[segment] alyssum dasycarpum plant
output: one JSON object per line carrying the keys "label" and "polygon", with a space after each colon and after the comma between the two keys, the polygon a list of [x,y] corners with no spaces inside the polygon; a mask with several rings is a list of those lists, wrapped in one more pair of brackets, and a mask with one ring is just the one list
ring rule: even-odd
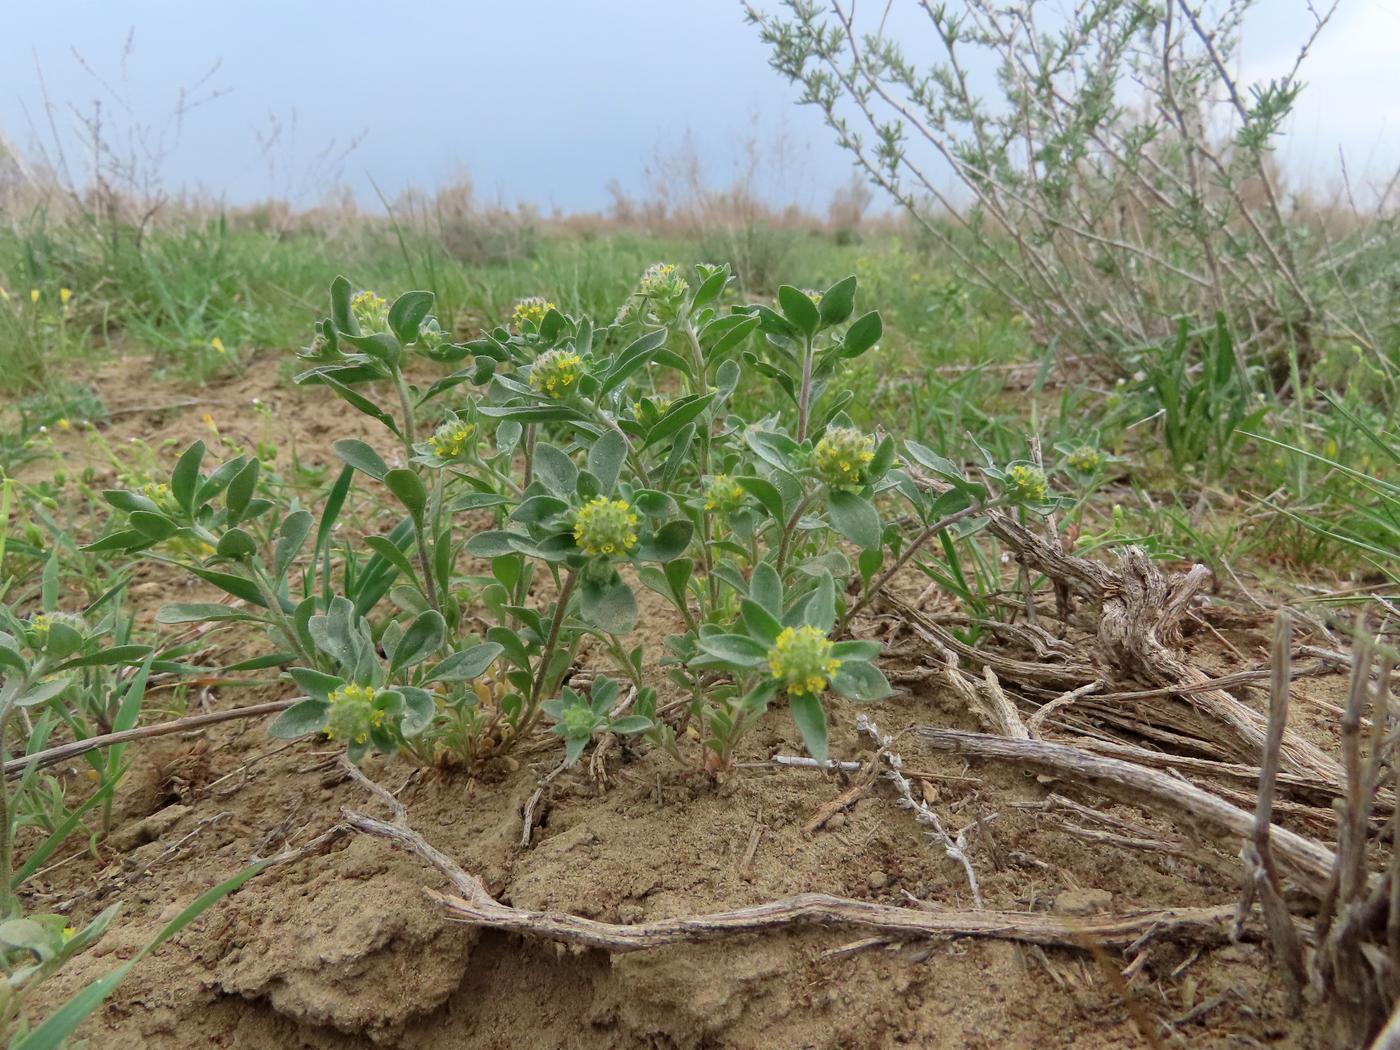
{"label": "alyssum dasycarpum plant", "polygon": [[[1048,500],[1042,476],[1036,493],[1017,490],[1020,466],[990,472],[999,494],[922,445],[905,445],[920,476],[897,464],[894,438],[863,433],[843,411],[852,396],[838,384],[844,366],[874,346],[883,332],[878,313],[856,314],[854,276],[819,293],[781,287],[775,308],[729,304],[732,277],[725,266],[697,266],[692,280],[671,264],[650,267],[611,324],[567,316],[542,299],[523,300],[509,322],[464,343],[451,342],[431,315],[432,294],[410,291],[391,303],[338,277],[331,289],[331,316],[318,323],[298,383],[323,385],[386,429],[396,447],[389,454],[353,438],[334,443],[345,466],[319,512],[279,504],[279,490],[261,485],[257,459],[241,456],[203,475],[201,446],[186,451],[165,488],[107,494],[128,524],[97,543],[176,561],[245,604],[167,606],[161,620],[244,619],[263,625],[277,650],[243,667],[283,665],[308,696],[274,723],[278,735],[327,732],[357,756],[368,749],[477,762],[510,749],[547,716],[575,759],[594,731],[635,733],[680,756],[686,725],[699,724],[703,765],[722,769],[765,708],[785,698],[810,752],[826,757],[825,692],[867,701],[889,693],[872,643],[843,641],[851,620],[935,536],[950,544],[990,506]],[[333,529],[356,476],[369,478],[400,518],[386,534],[338,542]],[[675,609],[678,630],[652,658],[625,640],[638,624],[637,583],[659,594]],[[595,668],[591,686],[574,685],[571,670],[589,640],[610,668]],[[920,529],[911,539],[882,519],[879,505],[907,502]],[[753,390],[738,391],[743,375],[770,380],[780,399],[757,419]],[[678,693],[662,708],[651,675],[658,666]]]}

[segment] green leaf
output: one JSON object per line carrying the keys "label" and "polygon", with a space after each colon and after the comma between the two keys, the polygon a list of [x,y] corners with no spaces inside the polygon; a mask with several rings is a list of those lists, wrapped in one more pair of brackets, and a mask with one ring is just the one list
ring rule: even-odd
{"label": "green leaf", "polygon": [[609,634],[618,635],[629,633],[636,626],[638,611],[636,600],[629,586],[615,574],[610,581],[596,582],[585,578],[580,588],[580,613],[585,622]]}
{"label": "green leaf", "polygon": [[778,490],[771,482],[763,478],[742,476],[733,478],[746,492],[755,497],[767,513],[780,524],[785,524],[784,501]]}
{"label": "green leaf", "polygon": [[321,701],[328,701],[330,694],[345,685],[344,680],[337,676],[324,673],[310,668],[300,667],[289,668],[289,675],[297,685],[313,699]]}
{"label": "green leaf", "polygon": [[562,513],[568,509],[568,502],[555,496],[539,494],[523,500],[510,515],[510,520],[529,525],[539,524]]}
{"label": "green leaf", "polygon": [[229,483],[225,499],[230,524],[236,524],[241,518],[253,496],[260,470],[260,461],[254,458],[248,460],[244,465],[233,477]]}
{"label": "green leaf", "polygon": [[746,668],[759,666],[767,660],[768,647],[745,635],[731,634],[720,634],[700,637],[697,644],[701,650],[727,663]]}
{"label": "green leaf", "polygon": [[783,285],[778,290],[778,302],[785,318],[808,337],[814,335],[820,326],[821,318],[816,304],[804,293],[798,289],[788,285]]}
{"label": "green leaf", "polygon": [[775,568],[769,562],[763,562],[754,568],[749,586],[749,597],[762,607],[774,618],[781,618],[783,614],[783,588],[781,580]]}
{"label": "green leaf", "polygon": [[336,454],[347,464],[357,469],[376,480],[383,480],[389,468],[376,451],[365,442],[357,439],[343,439],[335,442],[333,448]]}
{"label": "green leaf", "polygon": [[653,720],[642,715],[631,715],[612,720],[608,725],[609,731],[625,735],[648,731],[654,726]]}
{"label": "green leaf", "polygon": [[276,545],[274,557],[274,579],[280,581],[286,575],[309,536],[313,522],[312,516],[308,511],[300,510],[290,514],[283,520]]}
{"label": "green leaf", "polygon": [[644,561],[667,562],[680,557],[690,545],[694,530],[693,524],[688,519],[677,519],[666,523],[645,539],[637,551],[636,558]]}
{"label": "green leaf", "polygon": [[716,396],[712,393],[679,399],[656,424],[648,431],[643,447],[648,448],[675,433],[703,413]]}
{"label": "green leaf", "polygon": [[849,699],[861,701],[871,701],[881,699],[890,695],[892,691],[884,675],[872,664],[858,660],[847,660],[842,663],[831,683],[831,687],[839,694]]}
{"label": "green leaf", "polygon": [[852,542],[866,549],[878,548],[881,544],[882,530],[878,513],[871,503],[855,493],[843,490],[831,490],[828,495],[828,507],[832,523],[836,530]]}
{"label": "green leaf", "polygon": [[388,538],[383,536],[368,536],[364,541],[366,546],[411,580],[417,585],[421,586],[416,570],[402,549]]}
{"label": "green leaf", "polygon": [[866,640],[849,640],[835,643],[832,650],[832,656],[843,661],[850,660],[868,662],[873,659],[879,654],[881,647],[879,643]]}
{"label": "green leaf", "polygon": [[422,515],[427,503],[428,493],[421,479],[416,472],[408,468],[397,468],[387,472],[383,479],[386,485],[412,515],[416,518]]}
{"label": "green leaf", "polygon": [[430,609],[417,616],[408,627],[393,654],[391,671],[397,672],[425,660],[442,645],[446,631],[445,620],[439,612]]}
{"label": "green leaf", "polygon": [[177,524],[162,514],[139,511],[134,511],[129,516],[130,523],[147,541],[160,542],[174,535],[178,530]]}
{"label": "green leaf", "polygon": [[644,334],[619,352],[615,363],[603,378],[598,395],[604,396],[619,388],[625,381],[652,358],[655,351],[663,347],[669,334],[667,329],[662,328]]}
{"label": "green leaf", "polygon": [[741,619],[749,634],[764,644],[771,645],[775,642],[782,629],[780,621],[759,603],[751,599],[744,599],[741,603]]}
{"label": "green leaf", "polygon": [[857,282],[856,276],[850,276],[832,285],[823,295],[819,304],[821,323],[825,328],[841,324],[852,315]]}
{"label": "green leaf", "polygon": [[502,646],[494,642],[485,642],[451,654],[431,668],[425,680],[431,682],[472,681],[481,677],[503,652]]}
{"label": "green leaf", "polygon": [[217,547],[218,556],[238,560],[246,559],[253,556],[257,549],[256,543],[250,534],[240,528],[230,528],[220,537]]}
{"label": "green leaf", "polygon": [[489,530],[477,534],[469,539],[466,545],[467,552],[474,556],[484,558],[500,558],[518,553],[515,542],[525,538],[518,534],[500,530]]}
{"label": "green leaf", "polygon": [[351,304],[353,289],[350,281],[343,275],[338,275],[333,281],[330,287],[330,293],[332,312],[332,321],[336,329],[342,332],[354,335],[359,333],[359,327],[354,319]]}
{"label": "green leaf", "polygon": [[556,446],[539,442],[534,449],[534,475],[554,496],[567,497],[574,493],[577,482],[578,469],[570,457]]}
{"label": "green leaf", "polygon": [[628,444],[624,436],[617,431],[609,430],[601,435],[589,450],[587,458],[587,468],[599,481],[600,494],[607,496],[612,494],[628,452]]}
{"label": "green leaf", "polygon": [[112,647],[104,650],[67,661],[53,669],[58,672],[85,667],[118,664],[138,664],[153,651],[149,645],[127,644]]}
{"label": "green leaf", "polygon": [[416,290],[406,292],[397,297],[390,307],[388,313],[388,324],[400,343],[406,346],[415,342],[418,337],[420,324],[427,316],[433,307],[435,297],[431,291]]}
{"label": "green leaf", "polygon": [[171,479],[171,492],[178,504],[188,513],[192,512],[199,479],[199,469],[205,454],[205,446],[203,441],[197,441],[180,456],[173,471]]}
{"label": "green leaf", "polygon": [[789,706],[795,722],[810,755],[820,763],[825,763],[828,759],[828,744],[826,716],[818,696],[814,694],[789,694]]}
{"label": "green leaf", "polygon": [[833,578],[830,573],[823,573],[819,578],[817,587],[808,600],[804,616],[805,623],[827,634],[831,631],[835,621],[835,590]]}
{"label": "green leaf", "polygon": [[406,737],[417,736],[431,725],[436,712],[436,706],[430,693],[423,689],[412,687],[404,687],[400,690],[404,703],[404,710],[399,726],[399,731]]}
{"label": "green leaf", "polygon": [[402,436],[397,421],[387,412],[334,377],[323,373],[311,373],[297,378],[297,382],[311,382],[323,384],[329,387],[348,404],[362,413],[376,419],[397,436]]}
{"label": "green leaf", "polygon": [[843,357],[853,358],[862,354],[877,343],[883,332],[882,320],[878,312],[873,311],[862,316],[851,324],[843,341],[841,353]]}
{"label": "green leaf", "polygon": [[283,711],[268,727],[268,734],[277,739],[296,739],[322,730],[326,727],[329,711],[329,704],[325,701],[313,698],[302,700]]}

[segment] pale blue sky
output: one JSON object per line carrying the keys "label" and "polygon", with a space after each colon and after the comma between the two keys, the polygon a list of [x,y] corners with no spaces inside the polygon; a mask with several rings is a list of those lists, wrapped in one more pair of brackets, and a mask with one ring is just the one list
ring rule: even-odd
{"label": "pale blue sky", "polygon": [[[169,150],[163,173],[169,189],[198,188],[236,203],[276,194],[313,204],[330,171],[312,160],[323,148],[364,137],[340,168],[364,204],[372,204],[371,177],[390,195],[408,184],[429,188],[469,171],[480,196],[573,211],[603,208],[612,178],[634,192],[645,189],[645,167],[690,135],[714,185],[727,184],[742,161],[736,142],[748,136],[782,144],[763,153],[764,189],[770,198],[820,208],[852,169],[812,109],[793,106],[793,89],[767,67],[767,54],[736,0],[422,0],[418,2],[263,0],[69,0],[60,6],[24,0],[0,0],[0,131],[21,147],[51,141],[40,86],[40,72],[62,135],[76,122],[71,110],[103,97],[104,118],[119,144],[132,120],[163,131]],[[1315,53],[1287,157],[1295,169],[1324,181],[1342,145],[1354,174],[1400,161],[1400,0],[1348,0]],[[1246,35],[1245,76],[1276,74],[1305,12],[1303,0],[1262,0]],[[170,120],[182,87],[194,84],[217,61],[220,66],[205,86],[227,92],[187,114],[176,142]],[[263,157],[257,142],[277,118],[289,129],[295,114],[295,133]],[[131,104],[124,113],[114,94]]]}

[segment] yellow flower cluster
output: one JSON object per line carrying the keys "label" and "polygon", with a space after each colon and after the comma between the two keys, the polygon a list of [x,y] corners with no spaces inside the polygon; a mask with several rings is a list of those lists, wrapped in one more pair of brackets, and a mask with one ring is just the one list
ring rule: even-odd
{"label": "yellow flower cluster", "polygon": [[578,513],[573,532],[576,543],[587,555],[604,555],[627,554],[637,546],[638,538],[635,528],[639,520],[629,504],[622,500],[610,500],[605,497],[596,497],[582,507]]}
{"label": "yellow flower cluster", "polygon": [[528,321],[538,328],[548,311],[556,308],[556,304],[540,296],[531,296],[519,300],[514,304],[512,312],[512,322],[519,328],[524,322]]}
{"label": "yellow flower cluster", "polygon": [[347,684],[329,695],[330,710],[325,732],[327,739],[341,739],[354,744],[363,744],[367,742],[371,729],[381,726],[384,718],[384,711],[372,707],[377,692],[370,686]]}
{"label": "yellow flower cluster", "polygon": [[564,350],[552,350],[542,355],[534,362],[529,375],[529,383],[532,389],[552,397],[558,397],[567,394],[577,381],[581,372],[582,362],[578,354]]}
{"label": "yellow flower cluster", "polygon": [[768,655],[768,664],[772,677],[780,682],[787,693],[816,695],[825,689],[829,681],[838,671],[842,661],[831,656],[833,644],[823,632],[810,625],[796,627],[785,627],[778,636]]}
{"label": "yellow flower cluster", "polygon": [[855,428],[832,428],[819,440],[814,451],[814,463],[818,475],[827,485],[839,487],[863,485],[866,479],[866,469],[874,457],[874,439]]}
{"label": "yellow flower cluster", "polygon": [[444,461],[458,458],[466,451],[469,442],[475,432],[475,425],[466,421],[458,420],[445,422],[437,428],[429,439],[428,444],[433,454]]}
{"label": "yellow flower cluster", "polygon": [[1044,473],[1036,467],[1024,464],[1016,464],[1006,470],[1004,483],[1005,495],[1015,503],[1043,503],[1048,497],[1048,485]]}
{"label": "yellow flower cluster", "polygon": [[87,626],[82,617],[72,613],[56,612],[47,614],[40,613],[32,616],[28,623],[29,630],[35,642],[41,645],[47,640],[51,627],[56,624],[62,624],[71,628],[81,634],[86,634]]}
{"label": "yellow flower cluster", "polygon": [[688,292],[688,286],[683,275],[675,263],[656,263],[647,268],[644,272],[638,286],[638,293],[646,298],[665,301],[681,298]]}
{"label": "yellow flower cluster", "polygon": [[388,311],[389,305],[386,299],[367,289],[356,294],[351,301],[351,312],[362,333],[368,334],[387,331],[388,327]]}
{"label": "yellow flower cluster", "polygon": [[1088,474],[1094,473],[1103,465],[1104,457],[1097,449],[1086,446],[1077,449],[1067,457],[1066,462],[1070,468],[1081,473]]}
{"label": "yellow flower cluster", "polygon": [[708,511],[726,513],[737,509],[744,499],[745,491],[739,484],[726,474],[718,474],[711,479],[705,490],[704,509]]}

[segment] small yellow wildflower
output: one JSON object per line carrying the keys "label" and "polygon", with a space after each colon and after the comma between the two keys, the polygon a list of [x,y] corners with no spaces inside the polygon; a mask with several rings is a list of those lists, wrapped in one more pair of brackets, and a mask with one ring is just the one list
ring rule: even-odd
{"label": "small yellow wildflower", "polygon": [[1088,446],[1084,446],[1074,450],[1066,459],[1066,464],[1075,471],[1086,474],[1091,474],[1095,472],[1103,465],[1104,457],[1098,450]]}
{"label": "small yellow wildflower", "polygon": [[209,344],[218,354],[226,354],[226,349],[221,339],[217,335],[211,339]]}
{"label": "small yellow wildflower", "polygon": [[549,311],[556,308],[556,304],[540,296],[531,296],[520,299],[514,304],[512,312],[512,321],[518,328],[528,321],[538,328]]}
{"label": "small yellow wildflower", "polygon": [[827,432],[817,444],[813,456],[815,469],[818,475],[827,485],[835,487],[851,487],[863,485],[866,481],[866,469],[874,457],[874,438],[855,428],[833,428]]}
{"label": "small yellow wildflower", "polygon": [[684,276],[675,263],[657,263],[648,267],[643,274],[638,287],[638,293],[649,299],[668,301],[682,298],[689,290]]}
{"label": "small yellow wildflower", "polygon": [[582,362],[578,354],[564,350],[552,350],[542,355],[536,360],[529,373],[529,386],[538,392],[546,394],[551,397],[558,397],[567,394],[579,378]]}
{"label": "small yellow wildflower", "polygon": [[371,291],[365,290],[356,294],[351,301],[351,312],[362,333],[367,334],[388,331],[388,304],[387,300]]}
{"label": "small yellow wildflower", "polygon": [[30,300],[32,304],[36,304],[40,301],[41,293],[39,289],[35,288],[30,290]]}
{"label": "small yellow wildflower", "polygon": [[612,500],[599,496],[585,504],[578,513],[573,533],[576,543],[587,555],[609,555],[630,553],[639,542],[635,528],[639,519],[628,503],[622,500]]}
{"label": "small yellow wildflower", "polygon": [[329,699],[330,708],[325,733],[328,740],[341,739],[353,744],[360,745],[367,742],[371,729],[382,725],[384,712],[373,708],[376,691],[369,685],[348,684],[331,693]]}
{"label": "small yellow wildflower", "polygon": [[73,294],[71,289],[66,287],[60,287],[59,292],[59,298],[61,305],[66,306],[69,302]]}
{"label": "small yellow wildflower", "polygon": [[71,421],[65,417],[61,417],[56,422],[56,426],[63,431],[67,431],[71,429]]}
{"label": "small yellow wildflower", "polygon": [[1048,485],[1044,473],[1033,465],[1017,464],[1006,469],[1004,480],[1005,495],[1015,503],[1043,503],[1048,497]]}
{"label": "small yellow wildflower", "polygon": [[705,490],[704,509],[711,512],[727,513],[738,508],[744,499],[745,491],[739,484],[726,474],[719,474],[712,478]]}
{"label": "small yellow wildflower", "polygon": [[429,439],[428,444],[433,455],[443,460],[450,460],[458,458],[467,450],[468,444],[476,429],[473,423],[459,420],[455,421],[449,420],[437,428]]}
{"label": "small yellow wildflower", "polygon": [[831,656],[834,643],[829,640],[825,633],[810,625],[784,627],[768,653],[768,665],[773,678],[779,680],[788,693],[801,695],[821,693],[839,669],[841,661]]}

